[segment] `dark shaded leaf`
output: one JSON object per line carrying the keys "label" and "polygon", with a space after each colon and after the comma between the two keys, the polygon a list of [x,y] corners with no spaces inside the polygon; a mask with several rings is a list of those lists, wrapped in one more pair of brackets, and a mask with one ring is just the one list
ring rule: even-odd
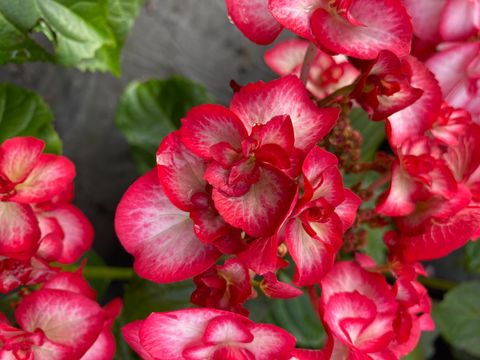
{"label": "dark shaded leaf", "polygon": [[441,303],[433,307],[432,315],[438,327],[443,338],[453,346],[474,356],[480,356],[480,282],[466,282],[459,285],[447,293]]}
{"label": "dark shaded leaf", "polygon": [[163,312],[187,308],[191,306],[189,299],[194,289],[193,281],[186,281],[169,284],[158,284],[136,277],[125,286],[124,299],[124,310],[123,314],[124,318],[127,323],[136,320],[143,320],[153,312]]}
{"label": "dark shaded leaf", "polygon": [[144,82],[134,82],[129,85],[122,96],[116,116],[116,123],[118,128],[124,134],[132,148],[134,159],[140,172],[145,173],[155,165],[155,154],[160,143],[167,134],[177,129],[180,125],[180,120],[188,111],[191,107],[202,104],[212,102],[212,100],[203,87],[186,79],[178,77],[173,77],[166,80],[152,80]]}
{"label": "dark shaded leaf", "polygon": [[472,272],[480,272],[480,241],[478,240],[476,241],[470,241],[465,247],[465,267],[467,271]]}
{"label": "dark shaded leaf", "polygon": [[368,115],[365,111],[359,108],[353,108],[350,117],[352,127],[362,135],[363,141],[361,149],[361,157],[363,161],[372,161],[376,152],[386,138],[385,127],[384,121],[376,122],[369,120]]}
{"label": "dark shaded leaf", "polygon": [[52,122],[53,116],[47,104],[35,93],[26,89],[9,84],[0,84],[0,143],[9,138],[20,136],[32,136],[40,138],[46,141],[46,151],[51,153],[60,154],[62,150],[62,144],[57,132],[53,129]]}

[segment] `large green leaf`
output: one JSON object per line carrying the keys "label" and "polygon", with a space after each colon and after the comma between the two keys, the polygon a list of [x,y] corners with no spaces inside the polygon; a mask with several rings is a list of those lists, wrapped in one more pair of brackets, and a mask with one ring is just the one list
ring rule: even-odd
{"label": "large green leaf", "polygon": [[443,338],[448,341],[451,345],[459,349],[475,356],[480,356],[480,282],[466,282],[456,287],[447,293],[443,301],[439,305],[434,306],[432,314]]}
{"label": "large green leaf", "polygon": [[36,93],[10,84],[0,84],[0,143],[9,138],[17,136],[34,136],[42,139],[46,141],[46,152],[61,154],[62,146],[61,141],[58,135],[55,131],[52,125],[53,116],[48,106]]}
{"label": "large green leaf", "polygon": [[126,322],[144,319],[153,312],[160,312],[169,311],[187,308],[191,306],[189,299],[194,289],[193,281],[186,281],[169,284],[158,284],[136,277],[125,286],[124,299],[124,310],[123,315]]}
{"label": "large green leaf", "polygon": [[145,173],[155,165],[155,154],[161,141],[166,135],[180,126],[180,120],[191,107],[202,104],[212,102],[211,98],[203,87],[189,80],[178,77],[173,77],[166,80],[152,80],[144,82],[134,82],[129,85],[122,96],[117,113],[116,120],[117,127],[124,134],[132,148],[134,159],[140,172]]}
{"label": "large green leaf", "polygon": [[[27,61],[41,61],[50,60],[69,66],[76,66],[82,69],[106,71],[110,71],[116,75],[120,74],[120,51],[135,17],[138,13],[138,9],[143,0],[24,0],[20,1],[0,0],[0,64],[11,62],[19,63]],[[32,40],[35,33],[43,33],[53,46],[54,54],[50,53],[48,46],[41,45],[41,42]]]}
{"label": "large green leaf", "polygon": [[472,241],[468,243],[465,247],[465,266],[468,272],[479,272],[480,274],[480,240],[476,240],[478,241]]}
{"label": "large green leaf", "polygon": [[359,131],[363,139],[361,150],[361,156],[363,161],[370,161],[374,159],[375,153],[386,138],[385,125],[383,121],[379,122],[375,122],[370,120],[367,113],[360,108],[354,108],[351,112],[350,119],[352,127],[356,130]]}

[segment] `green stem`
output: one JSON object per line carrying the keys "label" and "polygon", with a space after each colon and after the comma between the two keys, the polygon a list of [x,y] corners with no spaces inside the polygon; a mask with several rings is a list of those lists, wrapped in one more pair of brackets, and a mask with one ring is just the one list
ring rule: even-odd
{"label": "green stem", "polygon": [[300,79],[303,83],[305,86],[307,83],[309,74],[312,63],[315,56],[318,50],[316,46],[312,43],[309,43],[302,65],[300,75]]}
{"label": "green stem", "polygon": [[[83,269],[83,274],[86,278],[95,279],[130,280],[135,274],[132,268],[122,267],[96,266],[85,266]],[[79,267],[74,265],[64,266],[63,270],[72,272],[77,270]]]}
{"label": "green stem", "polygon": [[317,104],[320,107],[328,106],[329,105],[337,99],[338,97],[348,95],[354,90],[356,83],[353,83],[353,84],[346,86],[336,90],[336,91],[324,98],[318,101]]}
{"label": "green stem", "polygon": [[419,276],[418,281],[426,287],[432,289],[437,290],[448,291],[458,285],[458,284],[452,281],[447,280],[439,278],[431,277],[420,277]]}

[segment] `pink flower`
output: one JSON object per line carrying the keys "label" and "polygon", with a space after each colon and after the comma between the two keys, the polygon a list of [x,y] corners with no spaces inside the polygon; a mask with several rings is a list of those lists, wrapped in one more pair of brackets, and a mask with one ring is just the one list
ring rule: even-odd
{"label": "pink flower", "polygon": [[470,112],[474,121],[480,124],[480,41],[467,43],[451,44],[443,50],[432,56],[426,63],[427,67],[433,72],[440,84],[442,92],[446,102],[451,106],[458,108],[462,108]]}
{"label": "pink flower", "polygon": [[45,280],[57,271],[47,264],[54,261],[66,264],[75,262],[90,247],[93,240],[93,228],[84,214],[70,203],[73,197],[73,179],[75,175],[74,166],[66,157],[42,153],[45,145],[43,141],[30,137],[19,137],[6,140],[0,147],[0,292],[7,292],[23,284],[31,285]]}
{"label": "pink flower", "polygon": [[[333,343],[331,345],[333,353],[337,353],[339,359],[346,359],[351,357],[341,357],[339,353],[350,353],[357,354],[356,356],[379,353],[389,353],[388,347],[394,336],[394,322],[398,306],[394,296],[384,277],[378,274],[367,271],[354,262],[338,262],[322,281],[321,308],[322,318]],[[332,353],[332,358],[336,358]]]}
{"label": "pink flower", "polygon": [[380,51],[378,58],[372,63],[363,65],[367,67],[363,73],[360,81],[352,95],[355,99],[369,114],[372,120],[376,121],[384,119],[416,102],[423,95],[423,90],[416,88],[412,86],[412,68],[407,60],[398,58],[391,51]]}
{"label": "pink flower", "polygon": [[81,294],[65,290],[45,288],[34,292],[23,299],[15,311],[15,317],[20,329],[15,328],[7,323],[0,324],[0,357],[19,359],[35,358],[41,359],[45,358],[58,360],[63,359],[67,360],[80,358],[95,342],[102,330],[104,322],[103,311],[96,302]]}
{"label": "pink flower", "polygon": [[123,327],[123,334],[127,342],[133,349],[145,359],[169,360],[174,359],[204,360],[234,358],[242,359],[275,360],[290,359],[295,343],[295,338],[283,330],[273,325],[257,324],[242,316],[233,313],[211,309],[187,309],[178,311],[163,313],[152,313],[146,320],[133,322]]}
{"label": "pink flower", "polygon": [[434,76],[421,61],[412,56],[408,56],[401,61],[407,63],[411,72],[410,81],[410,86],[423,91],[422,95],[411,105],[390,115],[387,120],[386,129],[389,142],[394,152],[396,152],[398,146],[401,146],[404,141],[420,136],[424,135],[425,131],[430,129],[439,114],[442,101],[443,103],[441,90]]}
{"label": "pink flower", "polygon": [[0,293],[7,293],[22,285],[31,285],[38,284],[45,281],[54,275],[60,269],[52,267],[46,262],[38,257],[34,256],[27,260],[19,260],[7,258],[0,260]]}
{"label": "pink flower", "polygon": [[404,261],[411,262],[442,257],[465,244],[468,240],[477,237],[480,227],[480,212],[478,205],[480,187],[478,177],[480,172],[477,154],[479,150],[480,128],[475,124],[468,124],[464,133],[451,144],[447,144],[425,137],[406,142],[399,149],[399,160],[392,167],[392,181],[389,189],[377,206],[377,212],[395,217],[398,233],[388,235],[386,240],[391,252]]}
{"label": "pink flower", "polygon": [[[352,84],[359,74],[358,70],[348,62],[346,58],[342,56],[337,56],[333,57],[322,51],[318,50],[312,62],[309,73],[307,84],[307,88],[316,98],[321,99],[332,93],[336,90],[345,86]],[[281,76],[292,74],[300,76],[301,69],[308,46],[308,42],[300,39],[290,39],[280,43],[266,51],[264,57],[266,64],[276,73]]]}
{"label": "pink flower", "polygon": [[288,299],[297,297],[303,295],[303,291],[285,282],[278,280],[276,274],[271,272],[269,272],[263,275],[264,279],[261,281],[260,286],[261,289],[267,297],[271,298],[284,299]]}
{"label": "pink flower", "polygon": [[64,157],[48,154],[42,154],[45,145],[43,141],[28,137],[8,139],[0,147],[0,255],[20,259],[27,259],[35,253],[38,240],[40,236],[40,231],[35,214],[30,204],[46,201],[62,192],[72,182],[75,175],[74,165]]}
{"label": "pink flower", "polygon": [[234,95],[229,109],[214,105],[204,105],[192,109],[182,121],[181,140],[193,153],[209,162],[204,178],[213,186],[212,196],[215,206],[225,221],[235,227],[240,228],[253,237],[266,236],[273,234],[289,208],[295,192],[295,186],[292,180],[298,173],[296,165],[300,156],[311,148],[331,130],[338,115],[338,109],[318,109],[310,99],[307,92],[298,78],[294,76],[289,76],[267,83],[261,82],[247,85]]}
{"label": "pink flower", "polygon": [[196,288],[191,297],[191,303],[204,307],[213,308],[235,312],[244,315],[250,314],[242,305],[248,300],[256,296],[256,292],[252,287],[251,280],[251,276],[247,267],[241,262],[235,259],[228,259],[223,266],[215,266],[203,273],[193,278]]}
{"label": "pink flower", "polygon": [[478,0],[444,0],[440,1],[432,0],[402,0],[402,1],[408,12],[412,16],[413,28],[414,34],[419,38],[430,43],[437,44],[442,41],[463,41],[477,34],[480,29],[480,4]]}
{"label": "pink flower", "polygon": [[332,154],[315,146],[309,153],[302,166],[304,193],[285,225],[285,241],[288,249],[295,263],[297,270],[294,276],[294,283],[301,286],[317,284],[331,268],[337,253],[341,246],[343,233],[353,224],[356,213],[361,201],[358,197],[349,190],[344,188],[341,175],[338,169],[338,159]]}
{"label": "pink flower", "polygon": [[[165,138],[157,152],[158,178],[154,170],[136,181],[122,198],[116,213],[116,231],[124,247],[135,256],[135,270],[142,276],[157,282],[177,281],[197,275],[211,267],[222,253],[236,254],[254,251],[256,243],[264,249],[263,239],[269,239],[268,254],[260,248],[252,259],[264,256],[276,263],[276,245],[277,233],[296,200],[296,181],[305,154],[332,129],[339,113],[338,109],[316,107],[299,79],[292,75],[267,83],[262,82],[245,86],[235,94],[229,109],[218,105],[203,105],[193,108],[182,121],[181,129]],[[246,266],[259,270],[248,261]],[[247,233],[242,238],[241,231]]]}
{"label": "pink flower", "polygon": [[241,31],[251,40],[260,44],[267,44],[273,41],[284,27],[305,39],[316,42],[323,47],[333,52],[364,59],[372,59],[378,56],[379,50],[390,50],[400,57],[409,54],[412,34],[412,27],[410,19],[406,11],[400,2],[396,0],[360,0],[340,1],[310,0],[297,1],[293,0],[259,0],[255,1],[239,0],[227,0],[228,15]]}

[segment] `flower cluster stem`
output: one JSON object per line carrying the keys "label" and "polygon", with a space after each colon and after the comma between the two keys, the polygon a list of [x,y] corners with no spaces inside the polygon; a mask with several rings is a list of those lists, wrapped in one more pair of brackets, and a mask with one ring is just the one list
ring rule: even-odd
{"label": "flower cluster stem", "polygon": [[313,43],[309,43],[302,65],[300,75],[300,80],[306,85],[313,60],[317,52],[317,48]]}
{"label": "flower cluster stem", "polygon": [[[124,280],[128,280],[134,277],[135,274],[133,268],[121,267],[99,266],[85,266],[82,270],[83,274],[86,278],[95,279],[101,279]],[[63,270],[72,272],[78,270],[78,266],[71,265],[63,268]]]}

